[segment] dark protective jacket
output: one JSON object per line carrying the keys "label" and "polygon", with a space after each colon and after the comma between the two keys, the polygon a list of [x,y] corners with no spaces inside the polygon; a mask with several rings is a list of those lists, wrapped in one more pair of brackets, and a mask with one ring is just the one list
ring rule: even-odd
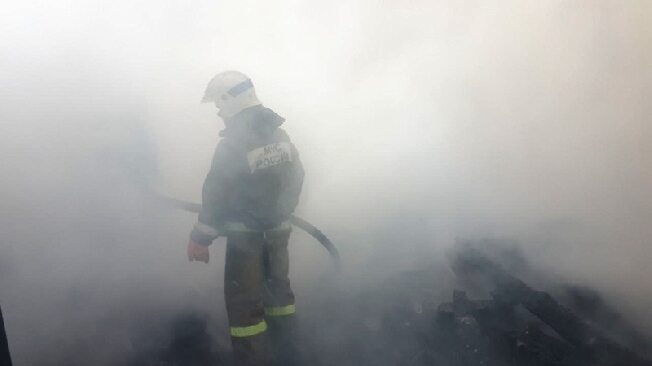
{"label": "dark protective jacket", "polygon": [[270,109],[259,105],[245,109],[225,121],[226,128],[219,134],[223,138],[217,145],[210,170],[203,185],[202,198],[202,210],[199,216],[199,222],[191,234],[193,241],[207,245],[216,237],[200,229],[207,226],[218,231],[228,222],[242,223],[250,230],[263,231],[276,227],[288,219],[298,203],[303,181],[304,172],[298,152],[285,131],[279,127],[285,120]]}

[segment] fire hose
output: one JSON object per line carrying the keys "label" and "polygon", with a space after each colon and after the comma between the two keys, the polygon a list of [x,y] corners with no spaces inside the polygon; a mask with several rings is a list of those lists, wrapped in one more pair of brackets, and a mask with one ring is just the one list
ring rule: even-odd
{"label": "fire hose", "polygon": [[[305,231],[318,241],[328,252],[332,260],[337,264],[339,264],[340,256],[337,247],[317,228],[306,220],[294,215],[290,215],[289,220],[291,224]],[[170,207],[184,210],[189,212],[198,213],[201,211],[201,204],[186,201],[166,196],[158,195],[157,199],[161,202]]]}

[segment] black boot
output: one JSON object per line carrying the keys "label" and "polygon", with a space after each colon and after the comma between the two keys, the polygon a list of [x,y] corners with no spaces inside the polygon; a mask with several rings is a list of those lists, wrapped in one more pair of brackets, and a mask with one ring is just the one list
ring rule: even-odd
{"label": "black boot", "polygon": [[301,351],[299,345],[297,320],[295,315],[288,315],[284,316],[279,316],[267,317],[268,329],[268,334],[272,348],[272,366],[298,366],[302,365]]}

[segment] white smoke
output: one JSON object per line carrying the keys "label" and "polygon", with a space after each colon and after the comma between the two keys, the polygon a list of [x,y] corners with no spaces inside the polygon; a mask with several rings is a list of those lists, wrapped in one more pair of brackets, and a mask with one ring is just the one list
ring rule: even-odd
{"label": "white smoke", "polygon": [[[34,343],[46,348],[54,331],[67,330],[61,337],[70,342],[94,327],[98,313],[109,312],[115,304],[162,303],[160,309],[187,305],[220,310],[223,239],[214,244],[212,265],[198,268],[185,262],[184,243],[194,218],[188,214],[153,208],[140,196],[139,184],[151,184],[173,196],[197,201],[221,124],[211,106],[198,104],[204,88],[213,73],[236,68],[251,75],[262,102],[287,118],[285,126],[301,152],[308,176],[298,213],[322,228],[341,247],[348,270],[363,276],[380,263],[393,271],[411,267],[420,258],[451,245],[456,237],[514,237],[526,244],[526,252],[539,266],[561,277],[597,286],[649,329],[652,325],[644,315],[652,304],[649,267],[652,212],[652,129],[649,124],[651,8],[646,1],[536,2],[479,2],[373,1],[308,3],[293,1],[184,2],[143,0],[127,2],[73,1],[24,1],[5,4],[0,15],[0,118],[1,190],[0,296],[17,365],[48,359],[32,353]],[[325,254],[298,231],[294,238],[293,268],[299,297],[326,264]],[[195,286],[209,297],[185,301],[184,291]],[[82,311],[80,324],[60,323],[55,318],[64,308],[66,322]],[[88,307],[70,311],[74,290],[89,298],[74,300]],[[110,355],[98,355],[97,365]]]}

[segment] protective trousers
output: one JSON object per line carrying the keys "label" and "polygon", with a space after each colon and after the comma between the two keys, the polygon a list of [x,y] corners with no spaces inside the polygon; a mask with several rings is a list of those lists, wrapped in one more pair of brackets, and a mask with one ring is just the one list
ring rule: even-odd
{"label": "protective trousers", "polygon": [[295,356],[295,312],[294,297],[288,276],[289,267],[288,244],[291,229],[287,229],[262,232],[249,231],[237,232],[227,232],[227,245],[225,271],[225,297],[235,362],[236,366],[257,366],[261,365],[282,364],[291,365]]}

